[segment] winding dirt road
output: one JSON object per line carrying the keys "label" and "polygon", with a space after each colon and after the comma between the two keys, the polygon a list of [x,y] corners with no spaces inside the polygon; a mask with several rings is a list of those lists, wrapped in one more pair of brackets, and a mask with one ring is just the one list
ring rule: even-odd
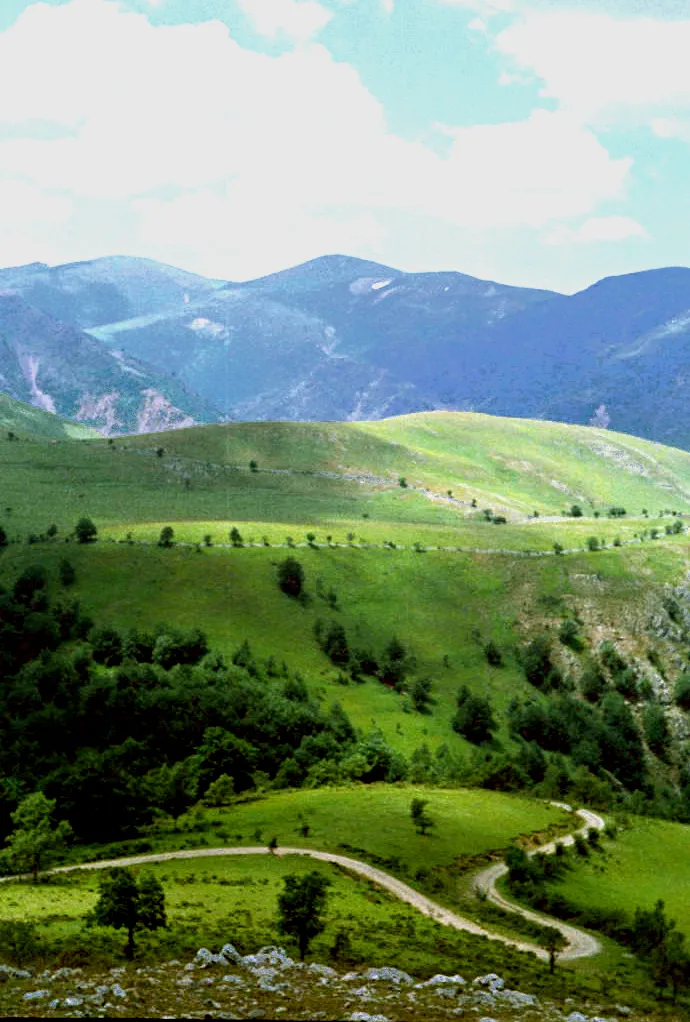
{"label": "winding dirt road", "polygon": [[[549,925],[559,930],[567,943],[560,955],[560,960],[570,960],[597,955],[601,950],[601,944],[596,938],[562,921],[529,910],[508,900],[496,888],[496,882],[508,873],[508,869],[504,863],[500,862],[477,874],[473,881],[473,887],[484,894],[489,901],[506,911],[519,914],[524,918],[542,925]],[[592,811],[581,809],[576,812],[585,822],[585,826],[577,833],[584,835],[591,828],[602,830],[605,825],[604,819]],[[553,841],[534,850],[529,855],[542,854],[554,854],[557,842]],[[561,844],[570,845],[574,844],[574,835],[570,834],[559,840]],[[570,811],[570,807],[560,803],[553,804]]]}
{"label": "winding dirt road", "polygon": [[[57,867],[45,872],[51,874],[84,869],[102,869],[140,865],[177,859],[192,859],[234,855],[274,854],[278,856],[299,855],[336,864],[375,883],[437,922],[480,936],[499,941],[520,950],[531,952],[547,961],[549,953],[531,942],[511,939],[501,934],[489,931],[472,921],[441,906],[396,878],[364,862],[333,853],[303,848],[279,847],[272,854],[266,846],[205,848],[156,853]],[[496,880],[507,872],[504,863],[499,863],[478,874],[473,885],[503,909],[558,929],[567,941],[567,945],[560,955],[562,961],[594,955],[601,950],[599,941],[575,928],[550,917],[540,916],[510,902],[495,890]],[[578,810],[578,814],[585,822],[584,832],[591,827],[602,829],[605,824],[601,816],[586,810]],[[531,854],[555,852],[555,841],[534,850]],[[564,844],[573,844],[573,835],[562,838]],[[19,878],[8,876],[0,878],[0,882]],[[553,803],[567,810],[571,807]]]}

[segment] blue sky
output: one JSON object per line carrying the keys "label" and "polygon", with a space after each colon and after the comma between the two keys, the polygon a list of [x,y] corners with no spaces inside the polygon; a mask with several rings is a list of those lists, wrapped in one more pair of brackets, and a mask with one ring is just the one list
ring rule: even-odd
{"label": "blue sky", "polygon": [[240,281],[329,252],[344,252],[410,270],[453,269],[509,283],[575,291],[604,276],[657,266],[690,264],[690,5],[674,0],[159,0],[4,0],[0,6],[0,266],[38,260],[55,263],[115,253],[149,256],[209,275]]}

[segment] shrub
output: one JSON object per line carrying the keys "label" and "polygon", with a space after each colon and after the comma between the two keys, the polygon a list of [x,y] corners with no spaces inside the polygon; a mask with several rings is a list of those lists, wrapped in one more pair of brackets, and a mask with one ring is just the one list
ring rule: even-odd
{"label": "shrub", "polygon": [[569,513],[571,517],[582,517],[583,513],[582,509],[578,504],[573,504],[570,509]]}
{"label": "shrub", "polygon": [[168,548],[173,545],[173,541],[174,531],[172,527],[167,525],[161,529],[160,536],[158,543],[158,546]]}
{"label": "shrub", "polygon": [[499,667],[503,665],[503,659],[501,651],[493,640],[489,640],[484,646],[484,652],[487,662],[492,666]]}
{"label": "shrub", "polygon": [[587,550],[591,552],[598,551],[600,548],[599,539],[595,536],[591,536],[587,538],[586,544]]}
{"label": "shrub", "polygon": [[563,554],[564,549],[561,543],[555,541],[553,545],[554,554],[558,556]]}
{"label": "shrub", "polygon": [[432,686],[432,682],[430,678],[421,678],[415,680],[410,691],[410,695],[414,709],[420,713],[425,713],[429,712],[429,706],[432,702],[431,692]]}
{"label": "shrub", "polygon": [[583,644],[578,631],[577,623],[571,618],[567,618],[561,622],[558,633],[558,636],[561,643],[576,651],[582,650]]}
{"label": "shrub", "polygon": [[74,567],[70,561],[65,558],[62,558],[59,563],[58,568],[59,579],[61,584],[65,587],[69,587],[75,583],[76,579],[76,572]]}

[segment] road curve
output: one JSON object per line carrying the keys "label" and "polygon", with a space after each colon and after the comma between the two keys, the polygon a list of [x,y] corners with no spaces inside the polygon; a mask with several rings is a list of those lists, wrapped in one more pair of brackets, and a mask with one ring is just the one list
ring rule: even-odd
{"label": "road curve", "polygon": [[[497,881],[508,873],[505,863],[500,862],[484,870],[475,876],[473,883],[474,888],[485,895],[487,899],[502,909],[520,915],[524,918],[542,925],[546,924],[558,929],[566,941],[566,946],[559,954],[560,960],[572,960],[596,955],[602,950],[599,940],[575,927],[554,918],[528,910],[504,897],[496,888]],[[585,826],[577,833],[584,835],[591,828],[602,830],[605,826],[605,821],[601,816],[589,810],[581,809],[576,812],[585,822]],[[541,846],[528,854],[554,854],[557,841],[553,841]],[[574,844],[574,836],[570,834],[559,840],[561,844],[570,845]],[[568,811],[570,807],[561,803],[552,803]]]}
{"label": "road curve", "polygon": [[[102,869],[140,865],[177,859],[191,859],[235,855],[273,854],[277,856],[298,855],[336,864],[379,885],[433,920],[460,930],[501,942],[522,951],[532,952],[542,959],[548,959],[547,951],[530,942],[511,939],[501,934],[489,931],[478,924],[441,906],[396,878],[364,862],[333,853],[305,848],[277,847],[273,853],[265,846],[249,847],[227,847],[192,849],[148,854],[56,867],[45,873],[53,874],[83,869]],[[488,898],[505,909],[556,927],[564,934],[569,946],[560,954],[562,959],[577,958],[598,953],[600,948],[599,942],[576,929],[558,921],[536,915],[503,899],[494,888],[496,880],[507,871],[502,862],[479,874],[473,883],[477,888],[486,892]],[[586,821],[588,827],[604,828],[604,821],[598,815],[581,809],[578,814]],[[554,851],[555,841],[534,850],[550,853]],[[0,877],[0,882],[10,881],[18,876]],[[573,843],[573,836],[563,838],[564,843]]]}

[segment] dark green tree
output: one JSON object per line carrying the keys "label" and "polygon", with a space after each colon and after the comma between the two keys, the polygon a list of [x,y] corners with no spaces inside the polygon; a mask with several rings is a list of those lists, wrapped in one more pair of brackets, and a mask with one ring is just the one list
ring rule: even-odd
{"label": "dark green tree", "polygon": [[65,558],[61,558],[58,566],[58,570],[60,582],[64,587],[68,587],[74,584],[76,580],[76,572],[74,567],[70,561]]}
{"label": "dark green tree", "polygon": [[427,677],[415,679],[410,691],[410,696],[414,709],[420,713],[428,713],[430,705],[433,701],[431,694],[432,686],[432,680]]}
{"label": "dark green tree", "polygon": [[425,835],[427,831],[435,824],[432,818],[427,814],[426,809],[429,801],[416,797],[412,801],[410,811],[411,817],[418,833]]}
{"label": "dark green tree", "polygon": [[324,914],[326,907],[328,888],[332,885],[327,877],[315,870],[302,876],[290,875],[284,878],[284,889],[278,898],[278,928],[280,933],[294,937],[298,942],[300,958],[304,960],[310,944],[325,928]]}
{"label": "dark green tree", "polygon": [[79,543],[84,544],[95,541],[97,537],[97,528],[94,523],[89,517],[83,516],[78,521],[75,527],[74,532],[76,538]]}
{"label": "dark green tree", "polygon": [[173,544],[174,531],[171,525],[166,525],[161,529],[160,536],[158,543],[159,547],[170,548]]}
{"label": "dark green tree", "polygon": [[100,880],[99,887],[100,897],[90,917],[91,922],[103,926],[109,926],[127,931],[127,943],[124,952],[128,960],[133,960],[135,949],[135,931],[142,929],[154,930],[167,925],[164,891],[159,881],[152,874],[144,874],[138,882],[130,870],[116,867]]}
{"label": "dark green tree", "polygon": [[489,701],[479,696],[473,696],[464,685],[457,696],[458,708],[452,722],[453,729],[474,744],[480,744],[489,740],[497,725],[493,715]]}
{"label": "dark green tree", "polygon": [[278,583],[279,587],[285,594],[295,598],[299,597],[302,593],[305,579],[304,571],[300,563],[293,557],[289,556],[278,565]]}
{"label": "dark green tree", "polygon": [[231,543],[233,547],[243,547],[243,540],[240,531],[235,525],[231,530],[229,536]]}

